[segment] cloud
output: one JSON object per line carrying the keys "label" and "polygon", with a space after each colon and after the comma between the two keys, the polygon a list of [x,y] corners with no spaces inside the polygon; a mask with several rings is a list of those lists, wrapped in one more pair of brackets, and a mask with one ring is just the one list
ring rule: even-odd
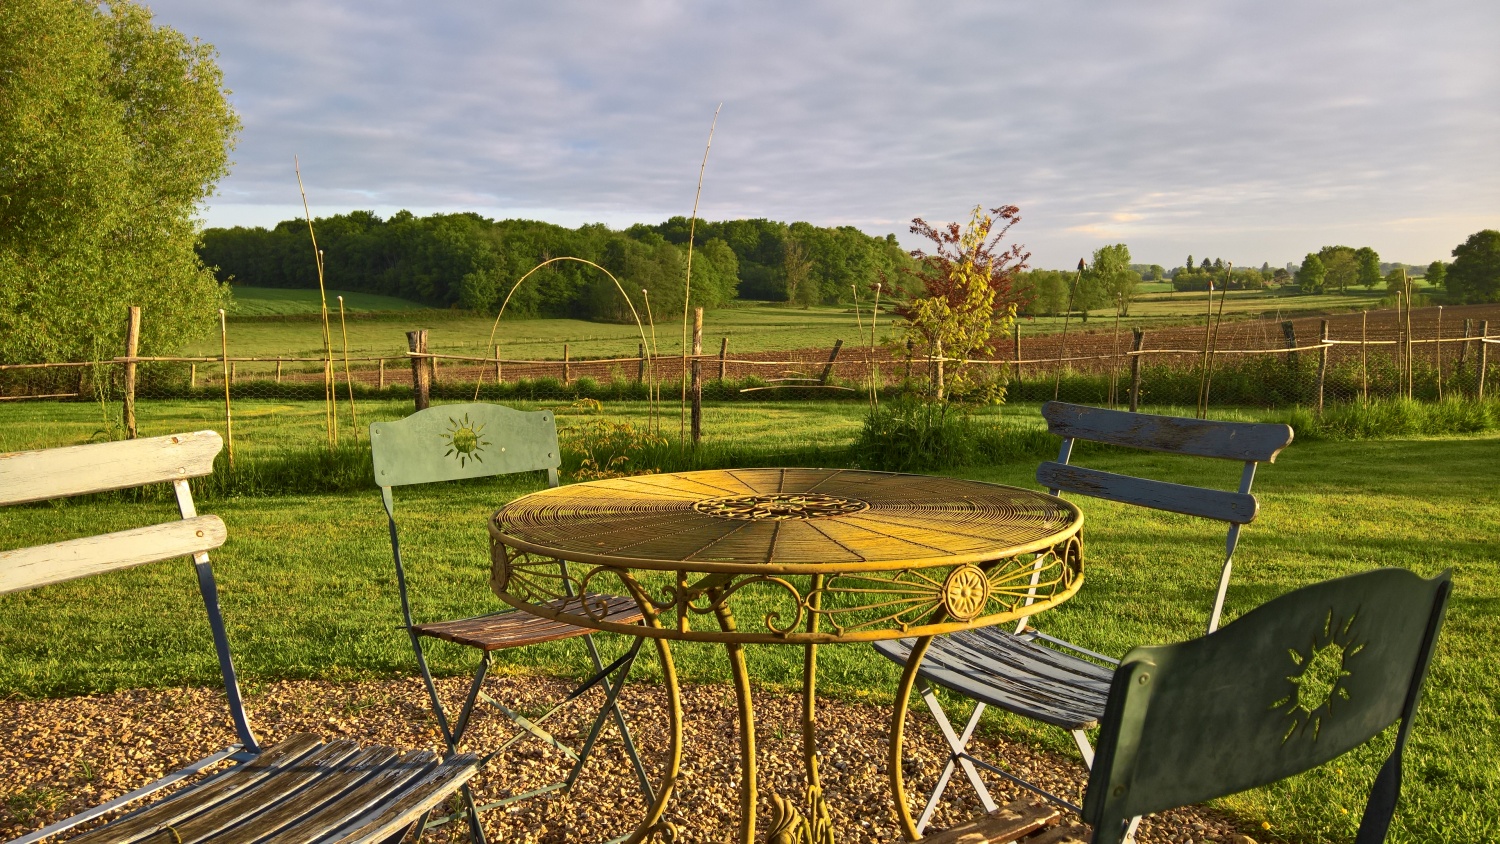
{"label": "cloud", "polygon": [[[1369,243],[1391,260],[1425,261],[1445,254],[1483,218],[1500,227],[1500,169],[1493,164],[1492,140],[1500,131],[1500,68],[1490,42],[1500,27],[1500,5],[1482,0],[1428,4],[1263,2],[1118,4],[997,2],[916,6],[891,2],[654,2],[507,4],[360,2],[217,4],[156,0],[158,20],[214,43],[244,123],[234,170],[207,211],[207,221],[275,222],[298,205],[290,160],[298,154],[315,212],[409,207],[616,224],[689,213],[711,115],[723,103],[699,210],[708,218],[761,217],[850,225],[904,236],[910,218],[962,219],[974,204],[1020,204],[1024,222],[1014,230],[1042,266],[1068,266],[1108,238],[1129,237],[1133,255],[1168,265],[1190,251],[1279,264],[1333,241]],[[1389,221],[1414,217],[1435,221],[1405,232]]]}

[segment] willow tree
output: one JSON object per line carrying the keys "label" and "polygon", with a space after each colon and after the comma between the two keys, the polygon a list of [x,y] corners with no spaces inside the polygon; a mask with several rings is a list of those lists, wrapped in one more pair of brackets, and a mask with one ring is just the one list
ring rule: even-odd
{"label": "willow tree", "polygon": [[193,250],[199,232],[194,210],[228,169],[228,154],[240,123],[228,103],[213,47],[152,22],[150,11],[127,0],[6,0],[0,4],[0,360],[22,361],[91,359],[119,355],[125,307],[138,304],[146,311],[141,340],[142,353],[167,351],[210,324],[224,293]]}

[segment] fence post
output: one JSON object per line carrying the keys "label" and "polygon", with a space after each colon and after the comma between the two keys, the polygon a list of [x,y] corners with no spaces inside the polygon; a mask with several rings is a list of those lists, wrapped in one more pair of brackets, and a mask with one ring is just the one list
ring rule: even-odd
{"label": "fence post", "polygon": [[282,384],[282,360],[281,356],[278,356],[276,364],[275,376],[277,385]]}
{"label": "fence post", "polygon": [[500,344],[494,345],[495,371],[495,375],[497,386],[503,383],[502,376],[503,378],[500,350]]}
{"label": "fence post", "polygon": [[1458,355],[1456,362],[1456,367],[1461,368],[1465,365],[1472,332],[1472,320],[1466,317],[1463,322],[1463,341],[1460,345]]}
{"label": "fence post", "polygon": [[1368,349],[1367,334],[1367,311],[1362,311],[1361,328],[1361,393],[1362,403],[1368,404],[1368,364],[1367,353]]}
{"label": "fence post", "polygon": [[427,409],[429,405],[430,370],[427,364],[427,329],[406,332],[409,350],[412,354],[410,359],[412,371],[415,410],[419,411]]}
{"label": "fence post", "polygon": [[1132,328],[1133,334],[1132,354],[1131,361],[1131,380],[1129,406],[1130,412],[1138,412],[1139,402],[1141,382],[1141,365],[1142,355],[1138,354],[1143,350],[1145,333],[1141,327]]}
{"label": "fence post", "polygon": [[85,393],[86,381],[88,367],[78,367],[77,394],[79,398],[83,397]]}
{"label": "fence post", "polygon": [[383,357],[378,359],[378,387],[380,390],[384,390],[386,385],[385,368],[385,360]]}
{"label": "fence post", "polygon": [[571,380],[570,371],[570,357],[569,344],[565,343],[563,347],[562,379],[564,385],[568,384]]}
{"label": "fence post", "polygon": [[1013,323],[1014,329],[1014,379],[1018,388],[1022,377],[1020,325],[1019,319]]}
{"label": "fence post", "polygon": [[[1287,367],[1292,387],[1292,393],[1294,401],[1300,401],[1301,394],[1300,383],[1300,353],[1293,351],[1287,354]],[[1285,348],[1294,350],[1297,346],[1294,323],[1289,320],[1281,322],[1285,343]]]}
{"label": "fence post", "polygon": [[229,383],[232,384],[236,382],[237,378],[237,362],[231,361],[229,365]]}
{"label": "fence post", "polygon": [[703,325],[703,309],[699,307],[694,309],[690,395],[691,399],[691,435],[694,445],[698,444],[701,438],[702,416],[702,389],[701,364]]}
{"label": "fence post", "polygon": [[1319,415],[1323,412],[1324,404],[1324,393],[1325,381],[1328,358],[1328,349],[1327,345],[1329,333],[1329,321],[1325,319],[1321,321],[1319,359],[1317,374],[1316,401],[1316,410]]}
{"label": "fence post", "polygon": [[1479,358],[1477,372],[1478,376],[1477,399],[1481,401],[1484,399],[1485,379],[1487,374],[1488,352],[1489,343],[1485,342],[1488,337],[1488,320],[1481,320],[1479,325],[1480,343],[1478,354]]}
{"label": "fence post", "polygon": [[137,376],[137,359],[141,314],[139,306],[129,306],[128,311],[126,342],[126,357],[124,379],[123,420],[127,439],[134,439],[137,435],[137,425],[135,409],[135,392]]}
{"label": "fence post", "polygon": [[830,355],[823,371],[820,377],[820,383],[825,385],[829,382],[836,359],[838,357],[842,344],[842,339],[837,339],[831,351]]}
{"label": "fence post", "polygon": [[724,337],[721,341],[721,347],[719,355],[719,371],[718,380],[723,383],[727,378],[727,354],[728,338]]}
{"label": "fence post", "polygon": [[[438,361],[436,357],[427,357],[427,361],[430,368],[430,378],[429,387],[436,384],[439,376]],[[426,347],[424,342],[424,351],[427,351]]]}
{"label": "fence post", "polygon": [[[196,388],[196,363],[190,363],[190,390],[191,390]],[[82,382],[80,378],[80,392],[82,392],[81,387]]]}
{"label": "fence post", "polygon": [[644,383],[647,364],[646,349],[645,342],[639,343],[638,358],[638,366],[637,383]]}

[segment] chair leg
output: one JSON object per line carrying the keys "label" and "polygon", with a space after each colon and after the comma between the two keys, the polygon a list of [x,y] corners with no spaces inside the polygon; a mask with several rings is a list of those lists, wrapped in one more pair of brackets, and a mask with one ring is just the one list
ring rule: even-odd
{"label": "chair leg", "polygon": [[[487,652],[482,657],[457,725],[457,730],[450,728],[445,709],[437,692],[419,635],[408,629],[421,673],[432,703],[434,715],[450,754],[454,753],[465,729],[475,701],[489,666],[490,658]],[[472,843],[482,844],[486,841],[471,787],[466,783],[461,789]]]}
{"label": "chair leg", "polygon": [[979,797],[986,812],[993,812],[997,806],[966,752],[967,745],[978,725],[985,707],[984,703],[977,703],[961,735],[955,732],[936,694],[935,687],[923,680],[919,680],[919,690],[926,705],[949,746],[949,758],[917,824],[917,832],[921,833],[930,819],[957,766],[961,766],[967,778]]}
{"label": "chair leg", "polygon": [[[623,713],[618,703],[618,688],[611,690],[606,678],[606,689],[611,696],[610,710],[621,735],[626,752],[635,770],[639,784],[648,804],[654,803],[655,796],[645,769]],[[628,653],[629,660],[616,682],[617,686],[622,686],[627,681],[635,659],[645,639],[637,637]],[[604,670],[592,634],[584,638],[596,671],[600,672]]]}
{"label": "chair leg", "polygon": [[[565,782],[565,790],[570,789],[586,764],[605,722],[614,713],[629,751],[635,750],[618,704],[618,695],[622,691],[631,670],[642,640],[637,639],[624,658],[624,663],[615,668],[616,677],[612,683],[607,673],[602,676],[601,682],[606,692],[606,701],[595,718],[577,759]],[[645,777],[644,770],[639,761],[638,755],[631,753],[632,760],[635,764],[648,803],[654,800],[654,796]],[[597,665],[599,660],[591,641],[590,650]],[[599,669],[602,675],[605,669],[600,664]]]}

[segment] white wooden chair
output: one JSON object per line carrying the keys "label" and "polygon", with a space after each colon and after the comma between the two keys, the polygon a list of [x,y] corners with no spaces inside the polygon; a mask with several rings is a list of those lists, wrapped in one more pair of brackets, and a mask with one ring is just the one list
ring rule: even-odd
{"label": "white wooden chair", "polygon": [[[1250,491],[1258,462],[1270,462],[1294,437],[1287,425],[1212,421],[1150,415],[1050,402],[1042,410],[1051,432],[1064,438],[1058,460],[1040,465],[1035,478],[1054,494],[1074,493],[1227,523],[1226,551],[1205,629],[1211,634],[1218,626],[1230,580],[1233,557],[1242,526],[1255,518],[1259,505]],[[961,768],[988,813],[998,808],[977,772],[980,767],[1077,813],[1082,807],[968,753],[968,745],[985,709],[989,705],[1069,730],[1087,766],[1093,765],[1093,749],[1086,734],[1103,716],[1116,660],[1043,633],[1028,624],[1029,616],[1010,629],[988,628],[938,636],[932,641],[920,668],[918,689],[949,745],[950,756],[917,823],[918,834],[927,825],[955,771]],[[1243,462],[1237,492],[1131,477],[1068,464],[1075,440],[1081,440],[1158,452]],[[976,704],[961,732],[954,729],[937,697],[934,684],[972,699]],[[912,645],[909,639],[875,643],[877,652],[904,666]]]}
{"label": "white wooden chair", "polygon": [[0,595],[177,557],[191,557],[208,615],[237,743],[120,797],[31,833],[11,844],[29,844],[61,833],[151,795],[226,760],[236,764],[73,839],[88,842],[170,841],[174,843],[278,841],[377,842],[420,833],[425,816],[475,774],[478,760],[469,753],[441,758],[427,750],[406,752],[344,740],[326,742],[312,735],[297,735],[266,749],[253,734],[240,694],[208,552],[224,544],[227,529],[217,516],[197,514],[187,480],[209,474],[223,441],[214,431],[37,451],[0,454],[0,505],[15,505],[165,482],[173,484],[181,519],[113,533],[0,552]]}

